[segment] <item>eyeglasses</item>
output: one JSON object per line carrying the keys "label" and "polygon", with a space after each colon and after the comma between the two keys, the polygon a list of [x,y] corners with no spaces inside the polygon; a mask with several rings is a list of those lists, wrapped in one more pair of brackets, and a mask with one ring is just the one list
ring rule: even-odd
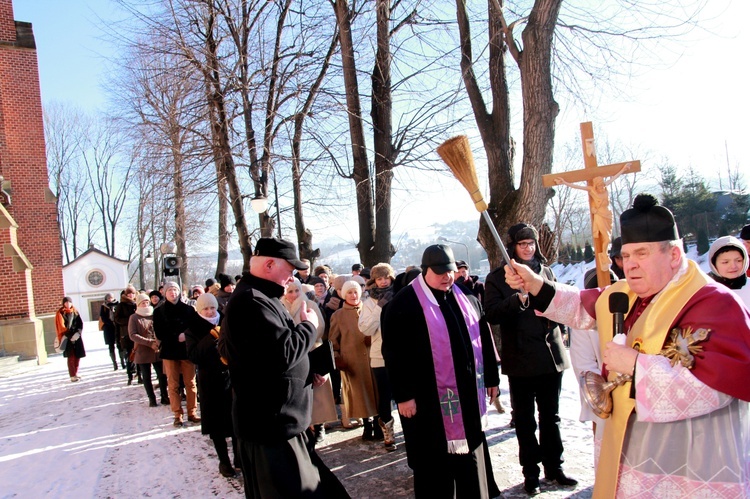
{"label": "eyeglasses", "polygon": [[530,242],[521,242],[517,243],[517,246],[523,249],[525,249],[531,247],[535,247],[536,243],[532,241]]}

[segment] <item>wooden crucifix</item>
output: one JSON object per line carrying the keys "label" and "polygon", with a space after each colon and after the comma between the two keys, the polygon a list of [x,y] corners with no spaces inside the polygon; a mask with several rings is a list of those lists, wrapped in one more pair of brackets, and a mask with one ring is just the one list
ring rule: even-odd
{"label": "wooden crucifix", "polygon": [[[602,166],[598,166],[596,155],[593,128],[591,121],[580,124],[585,168],[580,170],[542,175],[543,185],[549,187],[564,185],[582,190],[586,190],[589,194],[589,200],[598,285],[602,287],[611,284],[609,270],[611,263],[608,252],[612,229],[612,220],[613,216],[609,206],[609,199],[607,188],[617,177],[624,173],[634,173],[640,171],[640,161],[636,160],[628,162]],[[574,184],[586,180],[586,186]],[[606,176],[610,180],[605,181]]]}

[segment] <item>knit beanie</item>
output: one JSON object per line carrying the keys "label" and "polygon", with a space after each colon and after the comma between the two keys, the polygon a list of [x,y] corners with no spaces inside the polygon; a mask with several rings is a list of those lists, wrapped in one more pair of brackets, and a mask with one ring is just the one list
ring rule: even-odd
{"label": "knit beanie", "polygon": [[229,285],[235,285],[236,283],[235,279],[232,277],[228,275],[224,274],[219,274],[219,281],[221,288],[222,289],[223,289]]}
{"label": "knit beanie", "polygon": [[340,296],[345,299],[347,292],[351,289],[355,289],[359,290],[360,297],[362,289],[360,284],[353,280],[349,280],[344,282],[342,286]]}
{"label": "knit beanie", "polygon": [[209,293],[205,293],[197,297],[195,307],[198,312],[206,308],[213,307],[218,309],[218,303],[216,299],[213,294]]}
{"label": "knit beanie", "polygon": [[350,275],[338,275],[333,279],[333,283],[332,284],[334,288],[338,292],[341,294],[342,288],[343,285],[347,282],[351,280],[352,276]]}

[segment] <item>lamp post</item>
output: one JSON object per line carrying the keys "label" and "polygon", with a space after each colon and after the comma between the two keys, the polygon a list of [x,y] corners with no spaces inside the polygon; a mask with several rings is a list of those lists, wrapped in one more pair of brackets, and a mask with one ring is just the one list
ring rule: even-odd
{"label": "lamp post", "polygon": [[469,271],[471,271],[471,265],[470,261],[468,245],[465,244],[457,241],[453,241],[446,238],[442,236],[441,236],[437,238],[440,241],[446,242],[448,243],[461,245],[465,248],[466,254],[466,262],[469,268]]}
{"label": "lamp post", "polygon": [[139,266],[139,272],[140,284],[141,288],[145,288],[145,281],[144,264],[149,265],[153,263],[154,259],[150,250],[149,250],[145,256],[142,259]]}
{"label": "lamp post", "polygon": [[[255,196],[250,200],[251,208],[255,213],[259,215],[266,212],[268,209],[268,198],[259,192],[257,192]],[[274,192],[276,207],[276,220],[278,239],[282,238],[281,230],[280,211],[278,195],[278,191],[275,172],[272,168],[271,170],[273,174]]]}

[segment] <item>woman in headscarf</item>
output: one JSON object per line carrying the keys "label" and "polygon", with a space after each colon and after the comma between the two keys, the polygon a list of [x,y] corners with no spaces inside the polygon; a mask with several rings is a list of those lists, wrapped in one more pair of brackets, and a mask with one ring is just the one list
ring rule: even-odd
{"label": "woman in headscarf", "polygon": [[[325,329],[325,324],[322,313],[318,305],[307,297],[305,291],[297,278],[288,283],[281,301],[284,306],[291,315],[295,325],[301,323],[300,312],[303,307],[307,310],[313,310],[318,318],[317,338],[312,349],[320,347]],[[335,408],[333,393],[329,376],[325,376],[326,380],[324,384],[313,388],[312,424],[316,443],[321,443],[325,437],[325,423],[337,421],[338,417]]]}
{"label": "woman in headscarf", "polygon": [[734,291],[740,298],[746,308],[750,309],[750,288],[746,274],[749,264],[748,254],[742,241],[732,236],[724,236],[716,240],[709,249],[709,261],[711,269],[710,276],[716,281],[723,284]]}
{"label": "woman in headscarf", "polygon": [[370,367],[369,353],[370,339],[360,332],[358,322],[362,307],[361,298],[362,292],[360,284],[354,281],[346,281],[340,290],[344,301],[343,307],[332,315],[329,337],[333,347],[336,364],[341,373],[342,383],[342,424],[350,418],[362,418],[364,422],[363,440],[383,439],[379,425],[373,425],[372,417],[377,415],[376,390]]}
{"label": "woman in headscarf", "polygon": [[153,365],[159,384],[162,405],[169,405],[169,400],[166,377],[163,373],[162,364],[158,352],[160,342],[156,337],[153,327],[153,307],[148,295],[143,293],[136,296],[136,312],[129,317],[128,330],[129,339],[134,343],[134,356],[133,361],[139,371],[149,402],[149,407],[156,407],[157,403],[152,383],[151,366]]}
{"label": "woman in headscarf", "polygon": [[[200,316],[185,333],[188,359],[198,367],[198,389],[201,417],[201,432],[212,439],[219,461],[219,473],[227,478],[236,476],[236,468],[240,467],[238,450],[232,423],[232,391],[229,371],[227,366],[222,360],[217,349],[217,342],[220,330],[221,316],[218,311],[219,303],[212,293],[203,293],[196,300],[196,310]],[[234,467],[229,457],[226,438],[231,438],[234,457]]]}
{"label": "woman in headscarf", "polygon": [[[57,340],[60,345],[60,349],[67,360],[68,369],[71,382],[75,382],[79,381],[78,371],[80,358],[86,357],[86,353],[81,335],[83,327],[83,322],[78,312],[72,304],[72,300],[68,297],[63,297],[62,306],[56,314],[55,321]],[[67,341],[63,341],[64,337]]]}

